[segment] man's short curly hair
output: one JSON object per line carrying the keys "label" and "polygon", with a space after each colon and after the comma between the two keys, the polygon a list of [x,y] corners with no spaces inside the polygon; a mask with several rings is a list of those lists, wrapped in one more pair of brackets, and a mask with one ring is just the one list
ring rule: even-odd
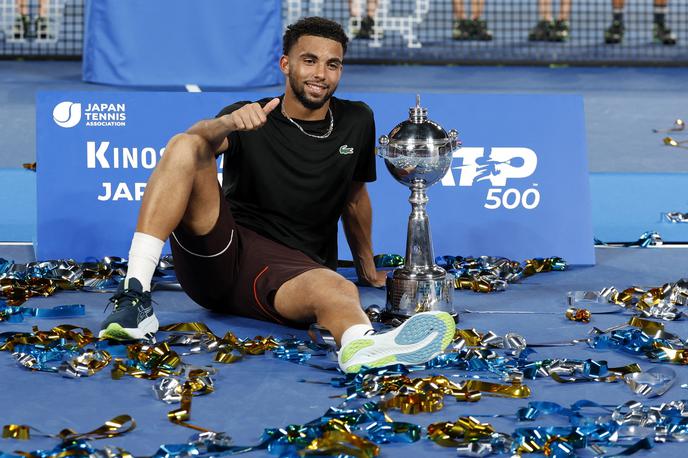
{"label": "man's short curly hair", "polygon": [[339,42],[342,46],[344,55],[347,49],[348,38],[340,24],[334,21],[320,17],[306,17],[288,26],[283,37],[283,51],[284,55],[288,54],[290,50],[300,37],[305,35],[323,37]]}

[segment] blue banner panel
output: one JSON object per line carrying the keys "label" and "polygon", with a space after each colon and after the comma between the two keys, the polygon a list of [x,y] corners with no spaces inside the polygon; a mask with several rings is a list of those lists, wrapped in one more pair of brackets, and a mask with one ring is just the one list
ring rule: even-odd
{"label": "blue banner panel", "polygon": [[176,93],[39,92],[36,101],[37,112],[36,129],[37,158],[41,171],[37,173],[37,259],[72,258],[81,261],[88,257],[127,256],[145,184],[164,151],[164,147],[172,136],[187,129],[197,120],[212,117],[224,106],[236,101],[254,98],[256,94]]}
{"label": "blue banner panel", "polygon": [[[575,264],[594,264],[582,99],[577,96],[424,94],[422,104],[429,109],[429,116],[446,128],[457,128],[465,146],[456,152],[450,172],[429,191],[430,201],[428,206],[436,254],[497,255],[519,260],[539,256],[560,256]],[[70,257],[78,260],[109,255],[126,256],[145,184],[171,136],[188,128],[197,120],[214,116],[222,107],[239,100],[255,100],[266,96],[258,93],[131,93],[45,92],[37,97],[38,216],[37,231],[37,255],[40,259]],[[373,240],[376,253],[385,252],[404,254],[407,218],[410,210],[408,189],[393,180],[379,158],[378,181],[369,186],[374,208]],[[366,101],[375,111],[378,134],[387,133],[407,116],[408,108],[415,102],[415,94],[383,94],[343,93],[340,97]],[[340,258],[350,258],[347,246],[340,232]]]}
{"label": "blue banner panel", "polygon": [[[428,209],[436,255],[485,255],[504,256],[517,260],[535,257],[560,256],[573,264],[594,265],[594,257],[583,105],[583,97],[572,95],[431,94],[424,94],[420,104],[429,109],[429,117],[447,130],[456,129],[464,145],[455,155],[451,169],[445,178],[430,189]],[[374,245],[376,251],[404,254],[407,218],[410,212],[409,190],[394,181],[380,160],[378,168],[378,181],[370,186],[374,209]],[[378,133],[385,134],[407,117],[408,108],[415,104],[415,94],[356,94],[374,109]]]}
{"label": "blue banner panel", "polygon": [[83,58],[83,80],[89,82],[120,85],[165,86],[192,84],[238,88],[266,86],[282,83],[281,73],[276,63],[281,53],[281,39],[282,29],[280,0],[206,0],[202,1],[176,0],[99,0],[87,1]]}

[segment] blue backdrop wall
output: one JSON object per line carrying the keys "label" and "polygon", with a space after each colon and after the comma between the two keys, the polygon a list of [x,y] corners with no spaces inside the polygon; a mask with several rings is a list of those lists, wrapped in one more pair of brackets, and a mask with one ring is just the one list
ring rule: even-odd
{"label": "blue backdrop wall", "polygon": [[281,54],[281,37],[282,29],[280,0],[207,0],[192,2],[185,0],[100,0],[86,2],[85,35],[83,58],[83,79],[88,82],[123,85],[164,86],[194,84],[232,88],[244,88],[271,85],[281,82],[281,76],[275,63]]}

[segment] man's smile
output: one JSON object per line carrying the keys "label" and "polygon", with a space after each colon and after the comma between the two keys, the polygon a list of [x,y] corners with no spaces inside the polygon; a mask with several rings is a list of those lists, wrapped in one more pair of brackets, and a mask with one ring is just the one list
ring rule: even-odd
{"label": "man's smile", "polygon": [[313,82],[309,82],[304,85],[309,89],[311,93],[313,93],[317,95],[324,95],[329,87],[326,84]]}

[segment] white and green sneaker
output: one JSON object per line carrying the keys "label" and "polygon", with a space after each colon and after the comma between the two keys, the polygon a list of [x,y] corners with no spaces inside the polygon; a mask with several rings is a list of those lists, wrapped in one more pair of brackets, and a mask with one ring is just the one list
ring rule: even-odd
{"label": "white and green sneaker", "polygon": [[451,315],[445,312],[434,311],[420,313],[411,317],[396,329],[382,334],[374,334],[354,340],[341,348],[338,354],[339,367],[346,373],[357,373],[363,366],[372,367],[382,367],[395,364],[410,365],[422,364],[439,355],[452,342],[455,332],[455,322]]}

